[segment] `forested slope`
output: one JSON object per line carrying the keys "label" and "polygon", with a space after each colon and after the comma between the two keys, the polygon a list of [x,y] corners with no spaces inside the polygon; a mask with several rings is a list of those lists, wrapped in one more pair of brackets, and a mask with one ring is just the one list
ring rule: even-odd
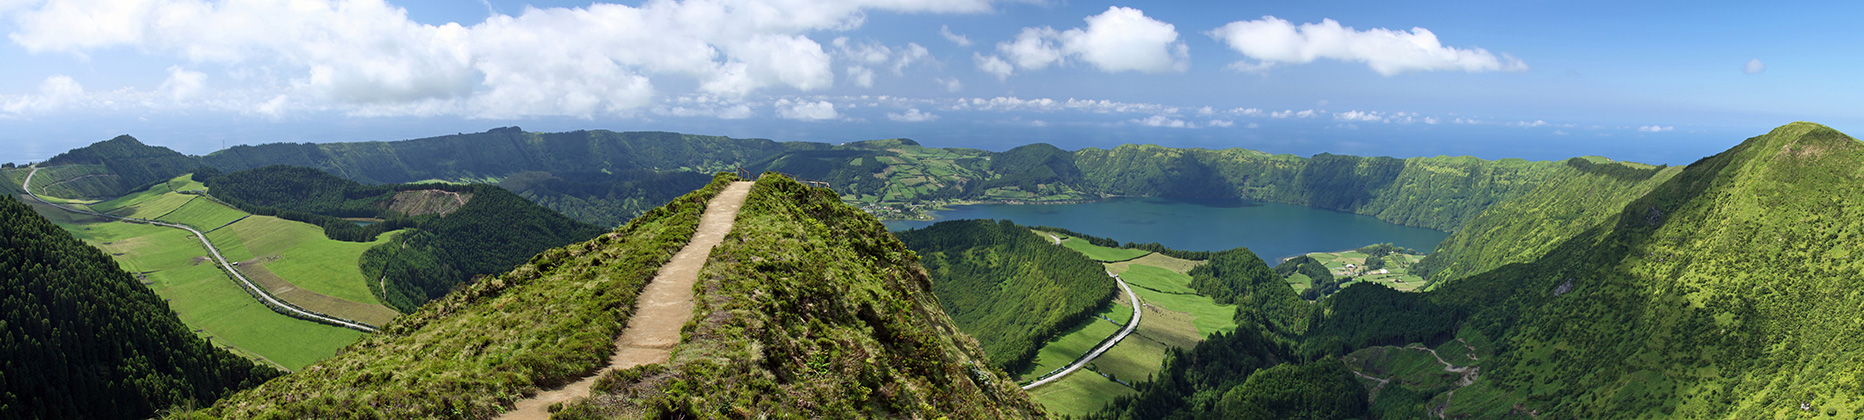
{"label": "forested slope", "polygon": [[931,290],[958,328],[976,337],[993,363],[1013,373],[1025,369],[1040,347],[1062,330],[1081,321],[1106,304],[1118,292],[1101,264],[1065,247],[1053,245],[1050,239],[1008,221],[956,220],[895,234],[918,255],[933,281]]}
{"label": "forested slope", "polygon": [[1265,325],[1239,327],[1230,341],[1210,340],[1166,364],[1193,367],[1163,374],[1160,384],[1106,413],[1112,417],[1153,418],[1173,401],[1193,407],[1217,407],[1214,397],[1235,387],[1210,379],[1235,368],[1199,367],[1202,354],[1236,350],[1254,357],[1231,356],[1235,361],[1290,357],[1311,364],[1376,348],[1431,353],[1448,370],[1460,364],[1465,379],[1449,385],[1386,383],[1370,409],[1381,417],[1720,418],[1856,417],[1864,412],[1864,344],[1854,339],[1864,335],[1858,302],[1864,301],[1864,265],[1845,257],[1863,252],[1864,194],[1854,187],[1864,180],[1864,144],[1822,125],[1795,122],[1681,169],[1595,226],[1562,240],[1531,262],[1505,265],[1418,293],[1400,293],[1375,285],[1356,285],[1328,298],[1312,311],[1307,330],[1296,334]]}
{"label": "forested slope", "polygon": [[1640,197],[1681,171],[1682,167],[1654,167],[1618,162],[1595,162],[1582,158],[1573,158],[1564,162],[1568,168],[1557,171],[1529,192],[1514,199],[1495,204],[1471,220],[1445,240],[1413,270],[1433,281],[1448,281],[1483,272],[1506,264],[1531,262],[1566,239],[1607,221],[1628,203]]}
{"label": "forested slope", "polygon": [[0,419],[78,418],[103,419],[143,419],[169,408],[205,405],[233,391],[258,385],[280,373],[216,347],[189,331],[159,297],[122,270],[110,257],[76,239],[12,197],[0,198],[0,289],[6,293],[0,299]]}

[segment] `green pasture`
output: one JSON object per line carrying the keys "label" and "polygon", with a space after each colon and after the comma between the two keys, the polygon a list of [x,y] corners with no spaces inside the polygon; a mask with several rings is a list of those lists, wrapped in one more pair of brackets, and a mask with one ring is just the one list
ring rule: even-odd
{"label": "green pasture", "polygon": [[372,294],[358,265],[361,254],[369,248],[391,241],[396,233],[381,235],[374,242],[360,243],[331,240],[324,236],[322,228],[299,222],[268,216],[252,216],[207,235],[230,261],[245,261],[263,259],[268,270],[298,287],[325,295],[359,303],[380,304],[379,300]]}
{"label": "green pasture", "polygon": [[245,212],[223,205],[203,197],[193,197],[193,199],[180,206],[173,211],[159,217],[154,220],[187,225],[203,231],[215,229],[246,216]]}
{"label": "green pasture", "polygon": [[275,313],[253,298],[206,257],[206,252],[191,233],[173,228],[118,222],[60,226],[78,237],[112,255],[125,270],[145,276],[145,283],[166,301],[189,327],[223,345],[229,344],[242,351],[294,370],[328,357],[361,336],[360,332],[296,319]]}
{"label": "green pasture", "polygon": [[[1129,265],[1124,272],[1118,272],[1129,284],[1144,302],[1170,310],[1187,313],[1193,318],[1193,324],[1199,337],[1206,336],[1215,332],[1233,330],[1236,326],[1232,319],[1236,305],[1220,305],[1209,297],[1198,295],[1188,286],[1191,280],[1190,276],[1163,268],[1145,265]],[[1142,326],[1151,321],[1142,319]]]}
{"label": "green pasture", "polygon": [[1080,416],[1100,411],[1113,398],[1134,393],[1133,389],[1089,371],[1079,371],[1065,378],[1028,391],[1032,397],[1053,415],[1060,416]]}
{"label": "green pasture", "polygon": [[1062,240],[1062,245],[1081,253],[1094,260],[1103,262],[1126,261],[1146,255],[1151,251],[1133,249],[1111,248],[1094,245],[1085,240],[1057,234]]}

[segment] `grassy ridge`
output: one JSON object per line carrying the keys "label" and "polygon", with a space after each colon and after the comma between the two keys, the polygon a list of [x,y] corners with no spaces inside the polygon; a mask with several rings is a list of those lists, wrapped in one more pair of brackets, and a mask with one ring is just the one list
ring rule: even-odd
{"label": "grassy ridge", "polygon": [[842,203],[831,190],[808,187],[780,176],[765,174],[753,188],[729,235],[713,250],[696,288],[695,315],[668,365],[648,365],[606,374],[597,384],[594,398],[567,406],[557,418],[651,417],[655,418],[741,417],[810,418],[900,417],[905,418],[1038,418],[1044,414],[1003,372],[991,367],[977,343],[956,329],[931,293],[931,282],[915,264],[916,257],[873,217]]}
{"label": "grassy ridge", "polygon": [[181,417],[232,418],[377,417],[400,418],[482,418],[496,414],[513,401],[541,388],[560,384],[597,368],[614,349],[612,343],[632,314],[634,298],[659,267],[688,241],[706,204],[731,178],[720,177],[713,183],[591,241],[549,250],[510,272],[472,284],[428,304],[316,366],[220,401],[213,407]]}

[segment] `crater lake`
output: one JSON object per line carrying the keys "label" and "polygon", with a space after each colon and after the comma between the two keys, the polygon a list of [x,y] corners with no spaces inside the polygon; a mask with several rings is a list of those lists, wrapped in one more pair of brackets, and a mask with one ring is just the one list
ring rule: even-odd
{"label": "crater lake", "polygon": [[978,219],[1010,220],[1020,225],[1059,227],[1091,235],[1138,243],[1156,242],[1174,249],[1197,251],[1215,251],[1245,246],[1272,265],[1285,258],[1312,252],[1341,251],[1379,243],[1390,243],[1428,253],[1449,234],[1436,230],[1398,225],[1369,216],[1288,204],[1237,200],[1121,197],[1076,204],[986,204],[955,206],[948,210],[936,212],[934,221],[885,221],[886,227],[895,231],[924,227],[943,220]]}

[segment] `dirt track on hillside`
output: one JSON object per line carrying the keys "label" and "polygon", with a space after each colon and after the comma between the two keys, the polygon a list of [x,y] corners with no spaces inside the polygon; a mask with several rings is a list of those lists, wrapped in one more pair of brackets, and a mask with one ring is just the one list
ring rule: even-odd
{"label": "dirt track on hillside", "polygon": [[667,264],[663,265],[637,299],[635,311],[626,329],[616,341],[617,349],[606,367],[592,375],[558,389],[548,390],[516,403],[516,407],[498,418],[514,420],[542,420],[551,417],[547,410],[550,405],[588,395],[590,389],[601,373],[640,365],[668,362],[671,348],[680,342],[681,327],[692,317],[694,289],[698,274],[712,250],[733,227],[733,221],[748,195],[752,182],[735,182],[722,191],[708,204],[693,238]]}

